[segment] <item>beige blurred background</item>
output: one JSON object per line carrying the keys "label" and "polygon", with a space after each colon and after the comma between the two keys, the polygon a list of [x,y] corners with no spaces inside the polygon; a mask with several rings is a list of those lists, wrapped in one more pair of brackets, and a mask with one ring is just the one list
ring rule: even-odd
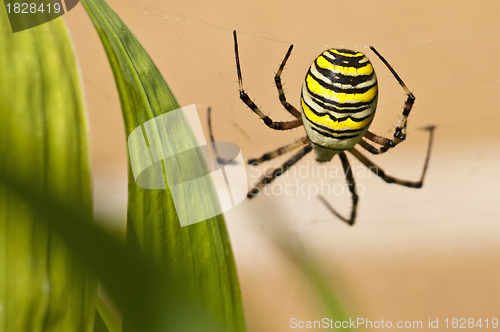
{"label": "beige blurred background", "polygon": [[[301,84],[310,62],[327,47],[346,47],[366,52],[374,64],[380,84],[379,108],[371,131],[391,136],[401,111],[406,95],[385,67],[366,47],[372,44],[386,57],[418,99],[410,118],[408,141],[386,155],[369,157],[391,174],[410,179],[419,178],[428,135],[417,128],[430,124],[437,125],[434,149],[424,189],[418,190],[389,185],[374,176],[360,175],[356,180],[365,191],[361,194],[356,226],[348,227],[328,212],[317,199],[301,195],[265,195],[243,203],[226,215],[240,279],[249,331],[289,331],[289,319],[310,320],[321,319],[325,315],[309,284],[296,267],[276,246],[272,236],[292,233],[303,249],[316,257],[329,280],[354,317],[364,317],[374,320],[422,320],[458,317],[491,318],[500,316],[500,212],[499,207],[500,125],[500,2],[496,1],[363,1],[200,1],[116,0],[108,2],[140,40],[162,72],[181,105],[198,104],[203,116],[208,104],[213,108],[216,140],[239,143],[246,158],[257,156],[304,134],[301,128],[284,133],[270,130],[238,100],[231,30],[238,30],[244,83],[249,93],[272,118],[286,120],[290,117],[280,106],[272,78],[290,42],[295,46],[283,77],[289,101],[298,106]],[[96,213],[117,221],[109,227],[123,227],[126,219],[126,148],[119,103],[112,75],[97,36],[81,5],[66,15],[80,61],[90,121]],[[275,185],[292,188],[322,182],[338,186],[345,184],[343,177],[321,178],[311,173],[315,166],[312,157],[298,166],[309,171],[309,176],[292,176],[278,180]],[[346,214],[351,202],[346,194],[327,198]],[[351,157],[353,166],[362,173],[362,166]],[[278,166],[284,158],[270,163]],[[340,166],[335,160],[332,170]]]}

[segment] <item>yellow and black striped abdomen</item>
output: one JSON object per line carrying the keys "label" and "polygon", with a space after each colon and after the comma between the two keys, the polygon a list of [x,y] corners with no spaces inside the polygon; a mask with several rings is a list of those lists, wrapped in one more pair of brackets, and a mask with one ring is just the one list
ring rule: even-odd
{"label": "yellow and black striped abdomen", "polygon": [[315,59],[311,65],[304,82],[301,95],[302,115],[305,129],[312,142],[321,147],[337,151],[348,149],[356,145],[368,129],[373,119],[377,103],[378,89],[376,76],[373,68],[367,57],[362,53],[354,51],[341,49],[331,49],[324,52]]}

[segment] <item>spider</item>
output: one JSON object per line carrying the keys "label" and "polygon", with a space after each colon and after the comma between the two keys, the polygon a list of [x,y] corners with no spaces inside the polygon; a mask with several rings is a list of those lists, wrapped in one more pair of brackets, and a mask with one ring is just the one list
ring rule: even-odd
{"label": "spider", "polygon": [[357,193],[353,173],[346,152],[352,155],[372,172],[386,182],[413,188],[421,188],[428,167],[435,126],[429,126],[425,128],[429,133],[429,137],[425,161],[419,181],[413,181],[400,179],[387,174],[378,166],[358,151],[354,146],[359,145],[368,152],[375,155],[384,153],[395,147],[406,139],[407,123],[410,112],[415,101],[415,97],[385,58],[373,46],[369,47],[386,66],[406,93],[407,97],[401,117],[395,129],[393,138],[387,138],[374,134],[368,130],[374,117],[377,104],[378,92],[377,78],[371,62],[363,53],[346,49],[328,49],[315,58],[306,74],[301,93],[301,112],[287,101],[282,85],[281,76],[294,45],[290,46],[276,73],[274,79],[282,106],[295,118],[290,121],[275,121],[265,114],[261,110],[252,100],[244,89],[243,85],[236,31],[233,31],[234,47],[239,87],[239,96],[245,105],[258,115],[265,125],[274,130],[287,130],[303,126],[306,132],[306,136],[264,154],[259,158],[249,159],[247,164],[256,165],[297,149],[301,149],[279,167],[262,177],[258,183],[248,192],[247,197],[252,199],[264,188],[314,149],[317,161],[321,163],[330,161],[337,155],[340,159],[352,199],[352,205],[349,217],[343,217],[322,195],[318,196],[322,203],[335,215],[349,225],[354,225],[359,197]]}

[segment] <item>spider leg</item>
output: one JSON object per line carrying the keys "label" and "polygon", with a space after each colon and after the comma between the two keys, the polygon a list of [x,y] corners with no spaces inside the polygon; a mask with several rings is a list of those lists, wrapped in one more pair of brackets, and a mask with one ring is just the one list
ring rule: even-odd
{"label": "spider leg", "polygon": [[371,153],[374,154],[378,154],[383,153],[396,146],[406,139],[407,121],[415,101],[415,97],[402,80],[393,68],[383,56],[371,45],[370,48],[388,68],[407,95],[407,98],[404,105],[401,117],[395,129],[394,134],[392,139],[387,138],[374,134],[369,131],[365,134],[365,138],[375,143],[382,145],[382,148],[375,148],[366,142],[361,144],[361,146]]}
{"label": "spider leg", "polygon": [[233,164],[237,163],[237,162],[231,159],[226,159],[221,157],[218,151],[217,146],[215,143],[212,124],[212,113],[211,115],[212,110],[210,106],[208,106],[207,113],[207,118],[209,132],[209,136],[211,144],[211,147],[216,159],[218,164],[224,165],[229,164]]}
{"label": "spider leg", "polygon": [[318,196],[321,201],[328,209],[331,212],[346,223],[351,226],[354,224],[356,216],[357,208],[359,197],[356,191],[356,187],[354,178],[351,167],[348,160],[346,154],[343,152],[341,152],[338,154],[341,160],[344,172],[352,199],[352,206],[350,216],[349,218],[346,218],[336,211],[333,207],[322,195]]}
{"label": "spider leg", "polygon": [[234,42],[235,56],[236,60],[237,72],[239,87],[239,92],[240,98],[254,113],[258,115],[261,119],[269,128],[277,130],[285,130],[292,129],[298,127],[302,125],[302,118],[297,118],[293,120],[289,121],[279,122],[274,121],[268,116],[262,112],[259,108],[252,100],[244,90],[243,86],[241,70],[239,55],[236,31],[233,31]]}
{"label": "spider leg", "polygon": [[[309,137],[305,136],[278,148],[272,151],[265,153],[259,158],[253,158],[246,161],[250,165],[257,165],[263,162],[271,160],[277,157],[286,153],[294,150],[310,142]],[[212,123],[212,110],[209,105],[207,112],[209,135],[210,141],[212,145],[212,148],[218,163],[221,164],[228,164],[234,162],[231,160],[222,158],[219,153],[217,149],[214,138]]]}
{"label": "spider leg", "polygon": [[274,78],[276,87],[278,91],[279,97],[281,103],[287,111],[295,117],[297,118],[301,118],[301,113],[292,105],[287,102],[285,94],[283,88],[281,79],[281,75],[283,71],[287,61],[291,54],[293,47],[291,44]]}
{"label": "spider leg", "polygon": [[394,183],[402,186],[416,188],[422,188],[424,180],[430,158],[431,150],[433,139],[434,131],[434,127],[429,127],[428,129],[430,134],[428,143],[426,156],[425,161],[421,175],[420,179],[417,181],[413,181],[401,179],[392,176],[385,173],[382,169],[367,158],[354,148],[347,150],[358,159],[362,163],[372,172],[376,175],[383,179],[386,183]]}
{"label": "spider leg", "polygon": [[249,159],[247,162],[251,165],[257,165],[263,162],[268,161],[302,146],[310,142],[309,138],[307,136],[289,143],[274,150],[263,154],[262,157]]}
{"label": "spider leg", "polygon": [[375,147],[363,139],[361,139],[358,144],[367,151],[373,154],[380,154],[388,150],[386,150],[382,152],[381,149],[379,149]]}
{"label": "spider leg", "polygon": [[250,199],[254,197],[259,194],[262,188],[266,185],[270,183],[275,179],[280,176],[301,159],[310,152],[311,152],[313,148],[311,142],[305,146],[288,160],[282,164],[282,166],[275,169],[269,174],[263,176],[259,182],[248,192],[247,197]]}

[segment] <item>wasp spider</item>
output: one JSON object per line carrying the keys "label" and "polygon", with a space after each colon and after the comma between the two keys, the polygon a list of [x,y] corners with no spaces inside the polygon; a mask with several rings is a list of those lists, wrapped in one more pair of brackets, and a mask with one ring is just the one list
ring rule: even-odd
{"label": "wasp spider", "polygon": [[[312,63],[306,75],[301,92],[301,112],[287,102],[282,86],[281,75],[294,45],[290,46],[274,78],[281,104],[296,119],[289,121],[280,122],[274,121],[260,110],[248,95],[243,86],[236,31],[233,35],[240,98],[253,112],[257,114],[268,127],[275,130],[286,130],[303,126],[307,136],[264,154],[259,158],[247,160],[249,164],[254,165],[270,160],[283,154],[300,148],[300,150],[278,168],[263,177],[248,193],[248,198],[252,198],[258,194],[263,187],[285,172],[307,154],[314,150],[318,162],[328,162],[337,154],[342,164],[348,187],[352,197],[352,208],[349,217],[342,216],[322,196],[318,197],[332,213],[350,225],[355,223],[358,200],[353,173],[346,154],[346,150],[385,182],[415,188],[422,187],[430,156],[434,126],[426,127],[430,134],[425,161],[420,180],[416,181],[403,180],[389,175],[358,151],[354,146],[359,145],[372,154],[381,154],[395,147],[406,139],[407,121],[416,97],[410,91],[400,77],[382,55],[371,46],[370,48],[390,71],[407,95],[402,114],[394,132],[393,138],[387,138],[374,134],[368,130],[374,117],[377,104],[378,90],[377,78],[372,64],[363,53],[345,49],[329,49],[320,54]],[[375,147],[373,143],[380,147]]]}

